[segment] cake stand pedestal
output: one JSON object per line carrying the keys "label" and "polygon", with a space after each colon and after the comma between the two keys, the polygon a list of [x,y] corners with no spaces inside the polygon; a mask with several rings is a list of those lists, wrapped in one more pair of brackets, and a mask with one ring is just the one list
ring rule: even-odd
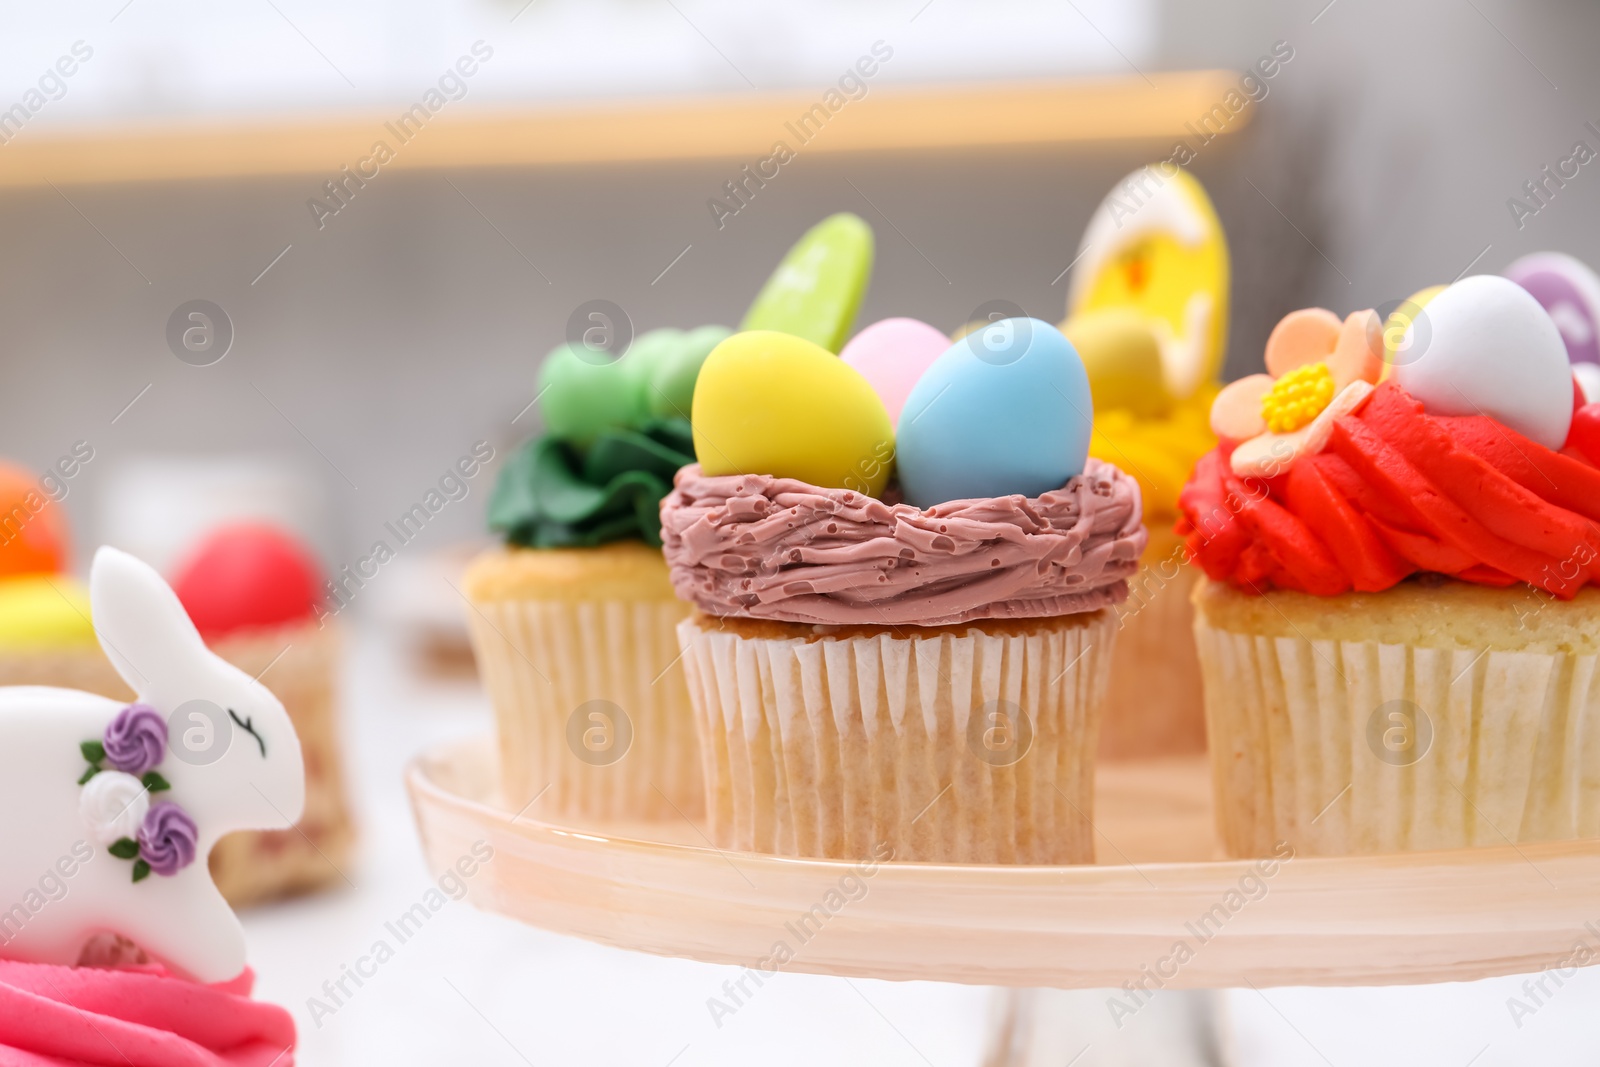
{"label": "cake stand pedestal", "polygon": [[[1203,757],[1100,766],[1095,818],[1099,864],[1043,867],[885,863],[874,866],[718,850],[696,824],[551,821],[500,803],[491,744],[473,739],[424,754],[407,771],[407,782],[429,863],[440,872],[486,840],[496,855],[467,885],[476,905],[552,931],[638,951],[746,967],[860,977],[1103,992],[1097,1010],[1108,1019],[1117,1014],[1105,1000],[1120,991],[1131,1012],[1164,1012],[1167,992],[1244,986],[1421,984],[1539,971],[1564,958],[1600,900],[1600,839],[1362,857],[1292,857],[1264,867],[1258,861],[1220,860],[1211,821],[1209,776]],[[1004,1044],[1038,1027],[1049,993],[1002,997],[992,1063],[1027,1063]],[[1205,1002],[1176,1000],[1170,1011],[1208,1020]],[[773,960],[781,942],[789,958]]]}

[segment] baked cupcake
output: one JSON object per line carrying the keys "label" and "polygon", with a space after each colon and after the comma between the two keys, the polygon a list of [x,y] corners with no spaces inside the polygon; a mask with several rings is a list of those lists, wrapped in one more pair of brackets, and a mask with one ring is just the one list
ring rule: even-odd
{"label": "baked cupcake", "polygon": [[940,862],[1057,864],[1092,862],[1093,776],[1099,718],[1117,627],[1114,613],[1145,544],[1138,485],[1114,467],[1087,457],[1091,403],[1083,365],[1059,330],[1035,319],[997,321],[954,344],[927,366],[903,401],[896,428],[882,396],[895,390],[801,338],[770,331],[744,332],[720,344],[705,363],[694,397],[695,465],[681,470],[662,508],[664,548],[678,593],[698,610],[678,628],[702,739],[710,835],[719,847],[801,856]]}
{"label": "baked cupcake", "polygon": [[565,815],[663,817],[699,812],[701,801],[699,763],[673,629],[686,610],[675,600],[661,555],[658,507],[676,469],[691,457],[687,415],[698,365],[727,329],[647,332],[619,359],[567,344],[551,353],[542,368],[539,401],[548,432],[515,452],[502,470],[489,505],[489,524],[506,542],[481,554],[467,567],[463,586],[475,655],[495,712],[505,802],[518,809],[538,799],[542,812]]}
{"label": "baked cupcake", "polygon": [[[475,558],[464,579],[474,651],[495,712],[504,801],[516,810],[537,800],[544,812],[591,817],[676,819],[701,813],[704,799],[698,743],[675,628],[690,610],[675,595],[661,551],[660,504],[678,470],[695,459],[689,420],[700,365],[730,330],[708,325],[691,331],[655,329],[624,345],[613,330],[561,346],[548,356],[541,370],[538,401],[547,432],[518,449],[501,473],[489,507],[489,525],[506,543]],[[743,327],[781,329],[838,345],[853,318],[872,267],[871,229],[853,215],[835,215],[814,226],[790,249],[745,316]]]}
{"label": "baked cupcake", "polygon": [[1586,837],[1600,832],[1600,694],[1591,682],[1600,636],[1600,487],[1599,455],[1600,405],[1581,406],[1560,334],[1535,299],[1506,279],[1478,276],[1445,288],[1414,315],[1386,364],[1376,315],[1362,311],[1343,319],[1320,309],[1292,313],[1271,333],[1265,352],[1266,371],[1227,386],[1212,409],[1220,448],[1202,459],[1180,498],[1190,547],[1208,577],[1194,594],[1219,826],[1228,853],[1260,856],[1285,839],[1302,854],[1368,853]]}
{"label": "baked cupcake", "polygon": [[1120,467],[1139,481],[1150,541],[1126,601],[1118,608],[1121,627],[1102,733],[1102,756],[1119,758],[1202,751],[1205,741],[1199,666],[1190,637],[1193,615],[1189,597],[1198,574],[1177,532],[1178,494],[1198,458],[1217,445],[1208,420],[1226,351],[1231,269],[1225,237],[1211,202],[1197,180],[1170,163],[1142,167],[1117,184],[1092,217],[1081,242],[1070,282],[1067,319],[1061,327],[1085,361],[1096,407],[1090,455]]}
{"label": "baked cupcake", "polygon": [[284,531],[263,523],[240,523],[217,528],[202,538],[180,564],[172,585],[205,642],[218,656],[270,687],[284,706],[298,736],[305,767],[305,811],[293,829],[242,832],[221,839],[209,856],[214,882],[236,908],[343,884],[355,847],[355,833],[344,781],[338,694],[339,628],[326,615],[320,570],[310,550]]}

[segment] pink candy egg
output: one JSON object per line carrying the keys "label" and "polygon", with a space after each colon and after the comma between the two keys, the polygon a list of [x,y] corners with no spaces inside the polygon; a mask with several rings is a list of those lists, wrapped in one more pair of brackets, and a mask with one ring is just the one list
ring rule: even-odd
{"label": "pink candy egg", "polygon": [[952,343],[944,333],[919,320],[901,317],[882,320],[864,328],[851,339],[840,352],[840,358],[866,378],[887,409],[891,422],[897,424],[901,410],[916,383],[927,369]]}

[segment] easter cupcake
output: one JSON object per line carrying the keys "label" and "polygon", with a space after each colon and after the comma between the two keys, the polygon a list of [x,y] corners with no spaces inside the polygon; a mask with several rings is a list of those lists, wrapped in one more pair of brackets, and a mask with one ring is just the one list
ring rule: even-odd
{"label": "easter cupcake", "polygon": [[660,550],[659,502],[692,448],[686,415],[699,362],[729,331],[708,326],[695,331],[661,330],[642,335],[626,355],[609,362],[569,344],[549,354],[541,374],[539,405],[549,431],[514,453],[502,470],[489,504],[489,524],[505,541],[472,560],[462,581],[475,656],[495,712],[504,799],[518,809],[538,798],[543,812],[606,817],[693,814],[701,807],[700,771],[674,628],[687,612],[673,594]]}
{"label": "easter cupcake", "polygon": [[354,850],[355,833],[344,780],[337,686],[340,630],[325,619],[321,571],[310,548],[276,526],[257,522],[220,526],[204,536],[180,562],[171,585],[210,650],[270,688],[282,703],[299,738],[305,767],[305,808],[294,829],[242,832],[222,838],[209,856],[213,880],[235,907],[297,895],[343,883]]}
{"label": "easter cupcake", "polygon": [[663,540],[674,586],[698,610],[678,628],[702,741],[710,835],[719,847],[842,859],[891,854],[901,861],[1058,864],[1093,861],[1093,778],[1099,719],[1117,627],[1114,611],[1146,545],[1138,484],[1115,467],[1087,456],[1091,403],[1083,365],[1061,332],[1038,320],[1012,319],[985,327],[931,360],[904,396],[894,380],[867,376],[899,364],[854,353],[863,370],[800,338],[772,331],[743,332],[717,346],[702,369],[693,402],[696,463],[680,471],[662,507]]}
{"label": "easter cupcake", "polygon": [[1426,300],[1384,364],[1384,340],[1372,311],[1341,318],[1321,308],[1292,313],[1273,330],[1265,351],[1266,371],[1231,384],[1217,397],[1211,419],[1223,443],[1201,460],[1180,499],[1189,546],[1207,576],[1194,595],[1219,827],[1231,855],[1261,855],[1287,839],[1303,854],[1370,854],[1600,835],[1600,689],[1594,680],[1600,649],[1600,444],[1600,405],[1582,405],[1558,328],[1531,295],[1506,279],[1478,275],[1458,282]]}
{"label": "easter cupcake", "polygon": [[[617,352],[570,343],[554,350],[542,366],[538,402],[548,431],[516,452],[501,472],[489,509],[489,525],[506,543],[480,555],[463,578],[475,654],[495,711],[504,800],[517,809],[537,799],[544,812],[592,817],[677,819],[701,813],[704,800],[698,739],[675,628],[690,610],[676,595],[662,553],[660,505],[677,471],[695,459],[689,419],[701,363],[730,330],[711,325],[688,331],[663,329],[645,333]],[[872,266],[871,230],[854,215],[837,215],[818,223],[791,249],[746,314],[744,326],[784,330],[837,345],[853,319]]]}
{"label": "easter cupcake", "polygon": [[1202,186],[1186,172],[1166,163],[1141,168],[1117,184],[1095,212],[1084,234],[1070,283],[1067,319],[1061,327],[1085,361],[1094,401],[1094,429],[1089,454],[1129,472],[1139,483],[1150,540],[1127,599],[1118,609],[1121,631],[1112,671],[1100,751],[1108,759],[1201,751],[1205,744],[1199,665],[1192,643],[1190,594],[1198,574],[1176,529],[1179,493],[1195,462],[1217,444],[1208,422],[1226,349],[1230,278],[1228,250],[1220,222]]}

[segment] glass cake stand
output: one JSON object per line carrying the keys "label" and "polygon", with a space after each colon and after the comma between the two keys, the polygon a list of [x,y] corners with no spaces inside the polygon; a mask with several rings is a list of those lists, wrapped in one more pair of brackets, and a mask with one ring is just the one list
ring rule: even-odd
{"label": "glass cake stand", "polygon": [[[1565,953],[1600,899],[1600,839],[1359,857],[1286,859],[1265,870],[1255,861],[1217,859],[1205,757],[1102,764],[1097,773],[1097,865],[1046,867],[882,863],[865,875],[851,863],[718,850],[695,823],[551,822],[501,805],[491,743],[479,738],[442,747],[413,761],[406,778],[428,860],[440,872],[480,839],[495,847],[495,860],[467,888],[475,905],[542,928],[636,951],[756,968],[897,980],[916,979],[1007,987],[996,1000],[988,1066],[1068,1062],[1081,1027],[1102,1030],[1119,1014],[1107,1001],[1117,995],[1141,1018],[1135,1034],[1179,1034],[1197,1064],[1220,1063],[1211,995],[1199,991],[1241,986],[1413,984],[1468,980],[1540,970]],[[1135,1060],[1083,1058],[1075,1067]],[[772,956],[781,941],[789,958]]]}

